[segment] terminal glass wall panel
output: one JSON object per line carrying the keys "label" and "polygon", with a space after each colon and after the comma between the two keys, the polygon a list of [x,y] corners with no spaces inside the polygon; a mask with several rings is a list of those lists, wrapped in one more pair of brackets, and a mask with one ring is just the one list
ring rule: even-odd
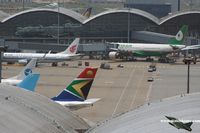
{"label": "terminal glass wall panel", "polygon": [[[19,29],[24,35],[28,35],[31,33],[35,33],[33,36],[37,35],[42,37],[43,33],[46,35],[57,36],[58,30],[58,13],[54,12],[40,11],[36,11],[38,12],[31,12],[22,14],[14,17],[8,20],[1,25],[0,26],[0,35],[3,36],[17,36],[16,33]],[[67,33],[68,31],[73,29],[74,27],[76,28],[81,26],[80,22],[79,22],[72,18],[68,16],[61,14],[59,14],[59,20],[60,32],[61,36],[63,34],[67,36],[70,35],[71,37],[71,34]]]}
{"label": "terminal glass wall panel", "polygon": [[190,14],[182,15],[174,17],[163,23],[159,26],[159,32],[172,35],[175,35],[182,25],[188,25],[188,29],[189,33],[188,31],[189,36],[193,36],[199,38],[200,38],[200,14],[196,13],[197,14]]}
{"label": "terminal glass wall panel", "polygon": [[133,31],[150,30],[155,28],[156,27],[157,27],[155,23],[148,19],[142,16],[137,15],[132,13],[127,13],[121,12],[123,13],[112,13],[100,16],[86,23],[83,27],[81,32],[81,36],[86,37],[91,37],[95,38],[100,37],[106,39],[116,39],[124,41],[126,40],[127,42],[128,28],[128,20],[129,22],[129,32]]}
{"label": "terminal glass wall panel", "polygon": [[171,13],[171,5],[169,4],[125,4],[124,6],[127,8],[134,8],[142,10],[152,14],[155,15],[155,16],[160,18],[165,16],[169,14],[167,13]]}

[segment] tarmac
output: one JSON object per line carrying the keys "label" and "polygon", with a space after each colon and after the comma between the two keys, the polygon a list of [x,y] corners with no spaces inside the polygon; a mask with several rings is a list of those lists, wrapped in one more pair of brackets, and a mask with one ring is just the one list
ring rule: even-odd
{"label": "tarmac", "polygon": [[[37,87],[36,92],[46,96],[50,98],[55,96],[59,94],[72,80],[87,66],[84,66],[84,62],[89,62],[90,67],[99,67],[97,74],[90,91],[88,98],[100,98],[102,99],[92,106],[72,112],[92,122],[97,123],[110,118],[117,115],[128,111],[136,108],[146,103],[177,95],[187,93],[187,67],[184,63],[180,62],[173,64],[166,64],[156,63],[157,71],[153,72],[148,72],[148,66],[152,63],[148,62],[118,62],[98,60],[82,60],[83,66],[78,66],[79,61],[75,61],[65,62],[68,64],[64,66],[52,67],[51,68],[50,64],[43,64],[38,66],[35,71],[41,73],[41,78]],[[190,93],[196,92],[200,92],[200,72],[200,62],[195,65],[191,64],[190,67]],[[7,78],[16,75],[21,69],[22,71],[22,66],[18,66],[3,66],[2,74],[3,78]],[[101,69],[99,68],[102,62],[109,62],[111,69]],[[149,83],[147,80],[149,77],[153,77],[154,81]],[[117,67],[120,63],[124,66],[123,68]]]}

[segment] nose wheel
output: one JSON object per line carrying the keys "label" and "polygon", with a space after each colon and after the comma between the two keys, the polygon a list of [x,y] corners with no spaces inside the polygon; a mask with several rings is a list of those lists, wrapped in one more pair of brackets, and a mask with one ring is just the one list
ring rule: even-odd
{"label": "nose wheel", "polygon": [[52,65],[52,67],[54,67],[58,66],[58,63],[57,62],[53,62]]}

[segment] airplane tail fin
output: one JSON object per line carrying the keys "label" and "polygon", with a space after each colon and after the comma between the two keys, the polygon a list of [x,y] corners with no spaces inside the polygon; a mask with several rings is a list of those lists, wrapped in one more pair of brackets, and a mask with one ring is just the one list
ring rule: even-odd
{"label": "airplane tail fin", "polygon": [[35,88],[39,79],[40,75],[41,74],[31,74],[29,75],[17,85],[17,86],[25,89],[31,91],[35,91]]}
{"label": "airplane tail fin", "polygon": [[90,17],[92,11],[92,7],[88,8],[81,14],[84,16],[88,18]]}
{"label": "airplane tail fin", "polygon": [[84,101],[86,100],[88,95],[94,79],[97,71],[97,68],[85,68],[76,79],[74,79],[70,85],[65,89],[56,97],[52,98],[52,100],[57,101]]}
{"label": "airplane tail fin", "polygon": [[58,53],[60,54],[76,54],[77,52],[80,39],[81,38],[76,38],[69,46],[65,51],[61,52]]}
{"label": "airplane tail fin", "polygon": [[183,44],[183,42],[188,31],[188,26],[187,25],[183,25],[176,35],[175,38],[170,39],[169,44],[174,45],[179,45]]}
{"label": "airplane tail fin", "polygon": [[10,79],[15,79],[22,80],[27,76],[32,73],[32,69],[34,69],[36,65],[37,60],[38,59],[34,58],[32,59],[31,59],[29,63],[25,66],[19,74],[13,77],[9,78]]}
{"label": "airplane tail fin", "polygon": [[185,123],[186,126],[190,128],[193,123],[194,122],[192,122]]}

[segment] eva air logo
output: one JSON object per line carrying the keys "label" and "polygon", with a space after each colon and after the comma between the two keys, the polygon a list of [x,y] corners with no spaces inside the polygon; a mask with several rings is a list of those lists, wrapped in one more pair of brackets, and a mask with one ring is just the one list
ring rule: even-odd
{"label": "eva air logo", "polygon": [[70,50],[71,53],[74,53],[76,49],[77,45],[72,45],[74,46],[71,46],[69,50]]}
{"label": "eva air logo", "polygon": [[181,41],[183,38],[183,32],[181,31],[179,31],[176,36],[176,40]]}
{"label": "eva air logo", "polygon": [[32,70],[30,69],[25,69],[24,74],[27,76],[32,73]]}

